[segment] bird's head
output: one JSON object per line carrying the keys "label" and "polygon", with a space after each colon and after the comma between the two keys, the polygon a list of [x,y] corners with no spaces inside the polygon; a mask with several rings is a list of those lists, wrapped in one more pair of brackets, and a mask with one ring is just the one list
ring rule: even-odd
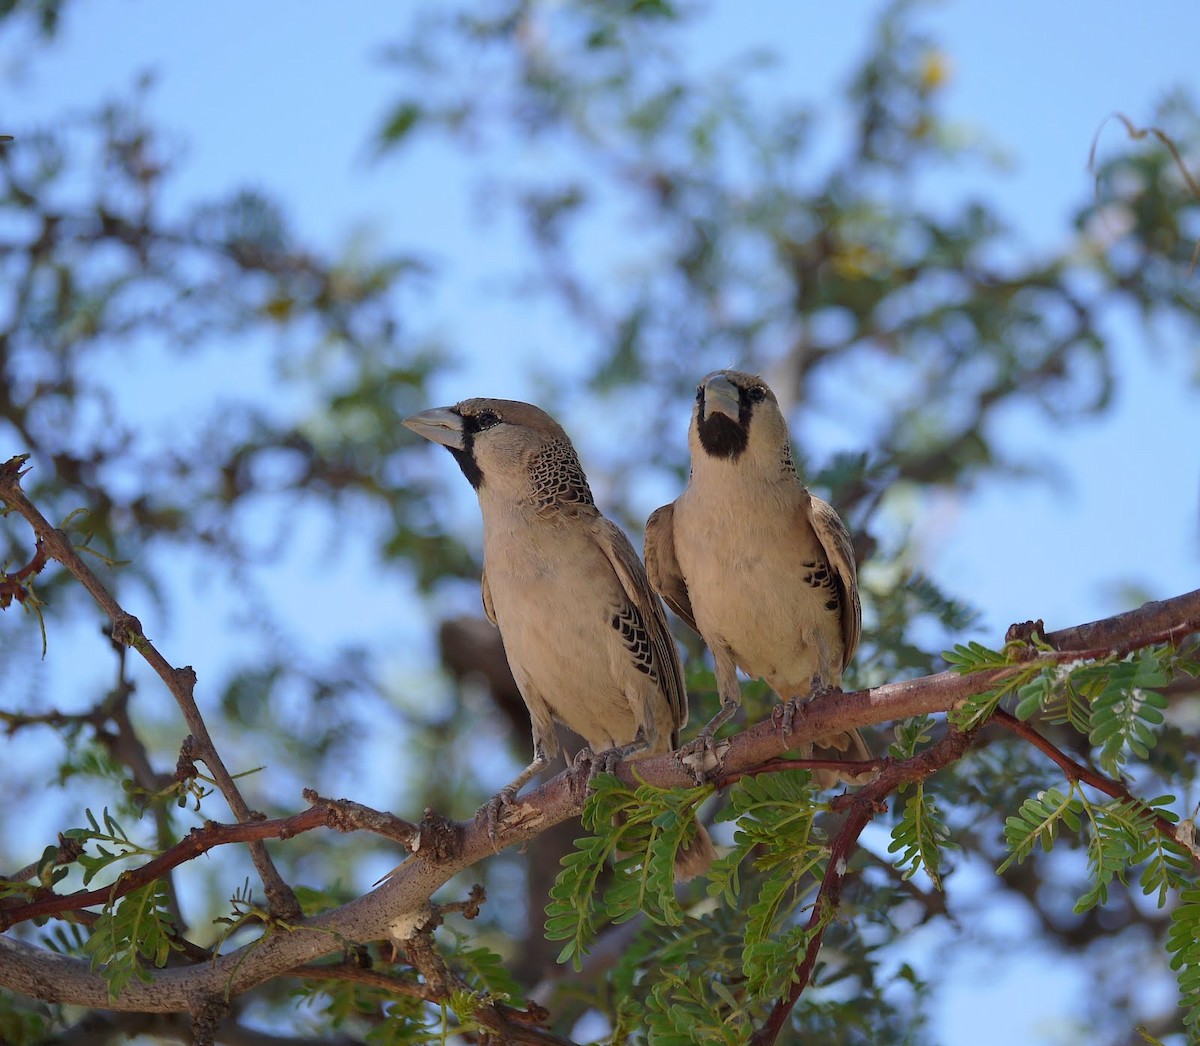
{"label": "bird's head", "polygon": [[481,496],[485,487],[498,495],[532,496],[539,505],[560,504],[593,504],[591,492],[569,437],[557,422],[540,408],[520,401],[474,397],[451,406],[428,409],[403,420],[404,425],[421,436],[448,448],[470,483]]}
{"label": "bird's head", "polygon": [[787,425],[774,393],[758,375],[723,369],[707,375],[698,386],[690,433],[693,461],[699,453],[711,458],[736,461],[744,458],[767,466],[790,465],[789,439]]}

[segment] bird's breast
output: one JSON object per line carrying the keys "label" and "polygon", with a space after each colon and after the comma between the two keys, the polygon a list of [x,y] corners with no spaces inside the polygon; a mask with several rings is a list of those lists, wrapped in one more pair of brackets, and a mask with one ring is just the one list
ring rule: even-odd
{"label": "bird's breast", "polygon": [[830,573],[824,551],[799,507],[777,509],[747,497],[738,504],[710,500],[689,506],[675,517],[676,554],[685,579],[697,627],[710,646],[718,642],[731,649],[740,667],[751,676],[807,682],[816,669],[816,652],[823,649],[840,664],[840,614],[830,606]]}
{"label": "bird's breast", "polygon": [[485,533],[484,559],[492,605],[513,673],[527,702],[542,701],[553,715],[583,737],[597,751],[632,741],[640,723],[650,718],[664,721],[655,728],[666,737],[673,728],[660,683],[638,663],[636,634],[641,622],[630,617],[630,604],[608,558],[583,527],[546,525],[534,525],[524,530]]}

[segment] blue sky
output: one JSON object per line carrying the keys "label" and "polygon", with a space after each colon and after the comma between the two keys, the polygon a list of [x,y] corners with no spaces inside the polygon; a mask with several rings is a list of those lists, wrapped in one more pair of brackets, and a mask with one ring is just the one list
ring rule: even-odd
{"label": "blue sky", "polygon": [[[525,367],[498,367],[495,360],[565,354],[552,317],[497,293],[494,281],[523,247],[512,224],[500,217],[480,226],[471,195],[472,173],[460,154],[424,140],[396,158],[374,163],[368,143],[398,85],[379,55],[403,22],[395,5],[359,4],[351,18],[332,6],[272,3],[154,6],[138,2],[69,5],[62,39],[49,55],[36,54],[24,77],[13,77],[13,49],[5,50],[5,117],[22,124],[123,91],[141,69],[158,71],[148,108],[185,146],[185,158],[171,191],[180,204],[243,184],[262,186],[283,199],[302,235],[328,245],[342,245],[354,231],[382,246],[413,248],[433,259],[441,275],[432,293],[433,328],[462,347],[464,367],[444,382],[445,398],[456,399],[485,387],[498,394],[533,395]],[[1116,317],[1124,332],[1117,409],[1107,418],[1060,431],[1019,410],[1004,425],[1007,443],[1058,467],[1061,479],[1045,484],[991,482],[970,499],[944,498],[920,507],[913,526],[927,535],[925,567],[952,587],[965,587],[984,610],[991,631],[1032,614],[1061,625],[1118,609],[1113,583],[1128,580],[1159,596],[1194,586],[1198,559],[1196,446],[1200,446],[1200,418],[1191,390],[1196,347],[1162,344],[1147,352],[1145,335],[1127,318]],[[930,4],[921,20],[944,45],[953,70],[945,108],[962,126],[982,129],[1010,161],[1004,174],[969,167],[931,179],[927,191],[978,191],[997,203],[1033,250],[1062,245],[1068,211],[1093,190],[1086,157],[1102,127],[1101,150],[1125,148],[1124,132],[1106,118],[1117,109],[1144,123],[1167,89],[1197,84],[1194,45],[1200,10],[1176,4],[1167,16],[1129,4]],[[778,3],[719,7],[687,57],[699,68],[756,43],[781,51],[780,89],[819,103],[834,96],[867,44],[870,6]],[[174,416],[170,388],[192,387],[165,381],[154,397],[166,418]],[[1163,445],[1177,448],[1171,455],[1146,453]]]}
{"label": "blue sky", "polygon": [[[459,153],[422,140],[397,157],[373,162],[369,141],[399,85],[379,56],[383,45],[400,35],[409,6],[381,3],[348,5],[214,1],[193,5],[97,0],[68,5],[61,39],[49,50],[24,51],[11,33],[0,41],[0,118],[21,130],[125,91],[141,70],[158,73],[148,108],[186,149],[170,195],[176,207],[249,183],[282,199],[301,236],[333,248],[357,234],[385,248],[418,250],[433,259],[441,272],[427,309],[429,327],[460,347],[462,366],[439,381],[438,402],[478,393],[529,397],[534,386],[523,366],[498,366],[498,344],[520,361],[563,350],[553,315],[495,292],[495,278],[524,249],[514,227],[501,217],[480,227],[471,194],[474,175]],[[1027,410],[1010,411],[1001,421],[1004,443],[1055,470],[1046,483],[990,481],[968,496],[941,495],[910,510],[926,570],[984,610],[984,641],[997,640],[1009,621],[1042,616],[1053,629],[1124,608],[1116,588],[1129,581],[1156,597],[1177,594],[1200,584],[1200,407],[1194,386],[1200,353],[1168,329],[1149,336],[1128,316],[1110,318],[1121,337],[1116,408],[1102,419],[1059,430]],[[1093,191],[1086,163],[1093,139],[1102,126],[1101,151],[1126,148],[1123,131],[1105,118],[1117,109],[1144,123],[1165,91],[1182,84],[1200,98],[1200,6],[1088,2],[978,4],[962,0],[928,5],[920,20],[942,44],[953,69],[945,104],[951,119],[982,130],[1010,160],[1003,174],[972,168],[940,175],[925,191],[975,191],[998,204],[1032,251],[1054,249],[1068,237],[1067,212]],[[686,55],[699,68],[757,43],[780,51],[779,88],[821,105],[837,95],[855,59],[864,53],[874,5],[765,1],[719,6]],[[962,980],[938,1014],[945,1041],[1060,1043],[1073,1040],[1060,1015],[1007,1005],[1015,978],[1071,977],[1037,962],[1011,969],[1000,982],[966,964],[950,977]],[[362,610],[341,628],[420,633],[423,610],[392,593],[370,590],[371,564],[352,561],[322,580],[321,600]],[[136,384],[126,385],[127,407],[172,425],[214,374],[187,374],[146,359]],[[209,608],[185,601],[165,635],[203,663],[194,645]],[[415,639],[395,667],[411,675],[431,672],[427,645]],[[460,610],[474,610],[476,595],[464,590]],[[225,638],[213,638],[213,659]]]}

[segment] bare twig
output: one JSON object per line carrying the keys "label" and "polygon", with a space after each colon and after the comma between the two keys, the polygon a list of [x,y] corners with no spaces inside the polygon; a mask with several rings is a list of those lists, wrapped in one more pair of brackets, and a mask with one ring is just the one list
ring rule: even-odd
{"label": "bare twig", "polygon": [[380,811],[347,799],[331,799],[322,797],[312,789],[304,789],[303,798],[314,806],[326,810],[326,825],[342,832],[365,830],[378,834],[399,843],[412,852],[419,849],[421,844],[421,827],[388,812]]}
{"label": "bare twig", "polygon": [[[420,841],[420,828],[397,817],[349,801],[323,799],[307,789],[304,797],[314,804],[309,809],[290,816],[228,825],[210,821],[188,833],[182,840],[145,864],[122,873],[114,883],[102,888],[59,895],[40,887],[41,898],[26,903],[12,904],[0,900],[0,933],[21,921],[101,904],[108,904],[161,877],[167,872],[218,846],[271,839],[285,840],[318,827],[328,827],[344,833],[365,828],[415,848]],[[36,864],[22,870],[27,878],[36,871]]]}
{"label": "bare twig", "polygon": [[[54,527],[28,499],[20,487],[27,455],[19,455],[0,465],[0,500],[29,523],[47,554],[66,567],[111,619],[113,642],[134,647],[161,678],[177,702],[190,732],[197,742],[197,754],[206,764],[235,817],[244,822],[255,818],[218,753],[194,699],[195,673],[190,667],[174,668],[145,635],[137,618],[123,610],[75,549],[65,533]],[[278,871],[261,840],[249,843],[249,850],[264,886],[272,914],[281,919],[292,920],[300,918],[301,910],[293,892]]]}

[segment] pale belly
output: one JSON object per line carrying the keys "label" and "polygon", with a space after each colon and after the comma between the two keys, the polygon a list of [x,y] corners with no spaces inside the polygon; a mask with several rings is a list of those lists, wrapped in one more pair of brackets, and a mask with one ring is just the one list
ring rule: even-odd
{"label": "pale belly", "polygon": [[[839,614],[827,608],[828,592],[810,582],[815,570],[827,569],[822,551],[814,536],[808,547],[791,531],[785,534],[763,530],[747,538],[743,527],[738,528],[739,539],[722,531],[719,522],[708,520],[701,541],[677,533],[677,551],[698,628],[709,644],[723,642],[746,675],[765,679],[784,697],[810,693],[812,676],[819,675],[829,683],[840,682],[842,644]],[[717,556],[689,556],[687,550],[699,547],[724,550]]]}
{"label": "pale belly", "polygon": [[[572,569],[563,571],[560,564],[526,561],[502,567],[486,564],[494,609],[513,673],[535,721],[540,716],[559,720],[586,740],[596,752],[633,742],[640,721],[653,717],[655,703],[663,703],[654,681],[636,669],[620,644],[611,621],[622,600],[619,584],[600,551],[590,544],[576,549]],[[580,585],[580,557],[593,557],[588,584]]]}

